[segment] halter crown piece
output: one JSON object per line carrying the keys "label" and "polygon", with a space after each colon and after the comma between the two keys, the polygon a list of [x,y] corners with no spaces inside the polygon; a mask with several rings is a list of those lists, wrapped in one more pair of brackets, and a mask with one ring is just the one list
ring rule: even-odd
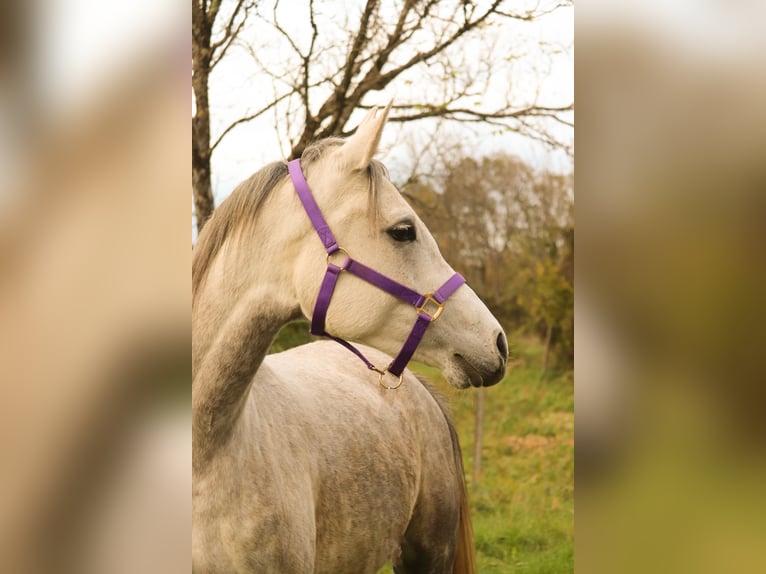
{"label": "halter crown piece", "polygon": [[[457,272],[433,293],[421,294],[397,282],[351,258],[346,250],[339,246],[320,210],[309,188],[301,169],[300,158],[288,162],[288,170],[299,198],[327,253],[327,269],[320,288],[313,312],[310,329],[312,335],[327,337],[334,340],[352,352],[364,362],[369,369],[379,373],[379,384],[387,389],[397,389],[402,383],[402,374],[422,339],[428,326],[441,315],[444,303],[466,280]],[[417,318],[399,353],[385,369],[380,369],[374,365],[356,348],[350,343],[325,331],[325,319],[336,284],[343,270],[414,306],[417,312]],[[383,383],[386,372],[399,379],[393,387]],[[331,261],[331,255],[340,253],[346,257],[340,266]]]}

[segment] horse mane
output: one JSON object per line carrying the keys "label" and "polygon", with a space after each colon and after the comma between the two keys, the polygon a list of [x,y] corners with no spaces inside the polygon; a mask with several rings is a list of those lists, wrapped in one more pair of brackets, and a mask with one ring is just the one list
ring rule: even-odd
{"label": "horse mane", "polygon": [[[213,262],[229,238],[241,237],[245,233],[253,230],[262,206],[273,190],[279,186],[288,175],[287,162],[277,161],[267,165],[239,184],[214,212],[204,227],[193,250],[192,267],[192,302],[193,306],[197,294],[204,281]],[[327,150],[345,144],[344,138],[330,137],[318,141],[306,147],[301,156],[301,165],[307,177],[312,165],[322,158]],[[382,180],[389,177],[384,165],[376,160],[372,160],[367,170],[370,178],[370,212],[372,222],[377,218],[377,206],[378,188]]]}
{"label": "horse mane", "polygon": [[193,250],[192,267],[192,293],[193,301],[209,270],[212,263],[229,237],[236,233],[240,233],[246,221],[253,219],[270,193],[288,173],[286,162],[273,162],[260,170],[238,185],[228,198],[214,211],[201,232]]}

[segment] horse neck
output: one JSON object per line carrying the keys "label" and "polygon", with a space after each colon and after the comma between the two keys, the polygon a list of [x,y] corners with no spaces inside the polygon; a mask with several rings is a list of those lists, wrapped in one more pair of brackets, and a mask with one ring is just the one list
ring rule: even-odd
{"label": "horse neck", "polygon": [[243,408],[255,375],[279,329],[287,322],[300,316],[300,310],[288,284],[288,276],[271,258],[270,253],[285,253],[266,245],[260,252],[248,256],[251,273],[240,271],[233,276],[222,271],[238,268],[230,258],[234,250],[224,250],[215,263],[207,280],[195,298],[192,311],[193,357],[193,444],[195,465],[201,464],[227,440]]}

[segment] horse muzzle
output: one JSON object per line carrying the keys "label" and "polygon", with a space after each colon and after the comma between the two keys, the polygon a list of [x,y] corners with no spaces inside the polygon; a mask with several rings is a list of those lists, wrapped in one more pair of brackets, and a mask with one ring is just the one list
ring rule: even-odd
{"label": "horse muzzle", "polygon": [[460,373],[463,379],[462,384],[454,385],[465,388],[469,386],[480,387],[487,387],[492,386],[500,382],[504,377],[506,370],[506,362],[505,357],[501,358],[499,362],[491,366],[483,366],[477,362],[470,361],[458,353],[452,356],[452,364]]}

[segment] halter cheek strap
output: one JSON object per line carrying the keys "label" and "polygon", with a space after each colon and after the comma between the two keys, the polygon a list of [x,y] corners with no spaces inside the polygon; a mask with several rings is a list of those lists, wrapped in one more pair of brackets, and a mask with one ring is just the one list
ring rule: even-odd
{"label": "halter cheek strap", "polygon": [[[403,372],[413,355],[431,322],[437,320],[442,313],[444,303],[466,280],[457,272],[433,293],[421,294],[374,270],[351,258],[347,252],[339,246],[316,202],[303,175],[299,158],[288,162],[288,170],[299,198],[327,253],[327,267],[313,311],[310,330],[311,334],[330,338],[342,345],[362,360],[369,369],[379,373],[379,383],[387,389],[394,389],[401,385]],[[355,347],[350,343],[325,331],[325,322],[327,313],[339,276],[345,271],[414,306],[417,312],[417,318],[400,351],[388,367],[382,370],[375,366]],[[383,381],[386,372],[398,378],[396,386],[388,386]],[[338,255],[343,256],[343,261],[338,261]]]}

